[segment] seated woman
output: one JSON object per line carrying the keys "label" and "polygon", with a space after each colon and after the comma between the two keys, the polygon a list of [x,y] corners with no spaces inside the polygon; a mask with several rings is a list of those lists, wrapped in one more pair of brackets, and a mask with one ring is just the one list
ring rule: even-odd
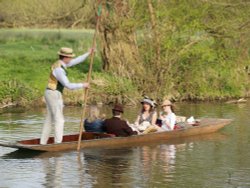
{"label": "seated woman", "polygon": [[160,116],[161,122],[162,120],[162,124],[161,129],[164,131],[169,131],[174,130],[174,129],[176,122],[176,116],[174,112],[174,108],[172,104],[169,100],[165,100],[161,106],[162,106],[163,110],[163,111]]}
{"label": "seated woman", "polygon": [[141,101],[142,107],[142,109],[135,122],[135,124],[133,127],[133,129],[138,129],[136,130],[143,133],[147,133],[147,131],[145,132],[143,132],[149,128],[150,128],[150,131],[154,130],[151,128],[153,127],[155,132],[157,130],[158,130],[156,123],[157,117],[157,113],[154,108],[155,108],[155,102],[151,99],[147,97],[146,97]]}
{"label": "seated woman", "polygon": [[104,132],[103,127],[104,117],[102,118],[100,117],[100,113],[99,109],[95,106],[90,106],[88,117],[85,119],[84,124],[84,125],[86,132],[97,132],[101,133]]}

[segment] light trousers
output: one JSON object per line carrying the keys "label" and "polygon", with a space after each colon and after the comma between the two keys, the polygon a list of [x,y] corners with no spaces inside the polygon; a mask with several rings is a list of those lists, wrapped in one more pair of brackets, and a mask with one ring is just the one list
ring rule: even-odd
{"label": "light trousers", "polygon": [[51,131],[53,123],[54,125],[54,142],[57,143],[62,143],[64,125],[63,106],[63,101],[61,92],[60,92],[56,90],[55,91],[46,89],[45,94],[45,99],[47,107],[47,113],[45,121],[43,126],[41,138],[40,140],[40,144],[47,144],[47,142],[49,138]]}

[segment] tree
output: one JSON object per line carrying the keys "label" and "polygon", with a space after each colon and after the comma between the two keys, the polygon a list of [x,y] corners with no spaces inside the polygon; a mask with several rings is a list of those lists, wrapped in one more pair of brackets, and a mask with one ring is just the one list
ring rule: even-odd
{"label": "tree", "polygon": [[[248,0],[220,0],[216,1],[210,0],[185,0],[181,1],[151,0],[144,1],[132,0],[102,0],[102,15],[99,29],[101,50],[104,71],[123,78],[130,78],[141,92],[149,94],[160,99],[166,96],[178,99],[214,99],[222,97],[234,97],[246,95],[250,89],[249,79],[244,67],[250,67],[249,49],[250,43],[250,4]],[[80,27],[94,25],[93,1],[89,0],[82,1],[76,0],[33,0],[13,1],[1,0],[0,5],[1,13],[0,24],[9,27],[21,26],[46,27]]]}
{"label": "tree", "polygon": [[115,1],[104,1],[103,5],[101,21],[99,30],[100,34],[102,49],[103,68],[104,70],[116,75],[122,77],[133,79],[140,82],[142,76],[144,73],[144,69],[143,64],[140,58],[139,53],[137,46],[136,33],[136,29],[133,20],[134,10],[131,8],[128,0],[117,0]]}

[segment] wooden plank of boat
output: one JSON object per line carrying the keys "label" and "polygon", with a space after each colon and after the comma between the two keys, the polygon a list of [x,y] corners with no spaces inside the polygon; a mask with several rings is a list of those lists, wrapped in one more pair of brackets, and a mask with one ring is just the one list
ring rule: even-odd
{"label": "wooden plank of boat", "polygon": [[[169,140],[177,138],[185,137],[204,134],[212,133],[217,131],[233,121],[229,119],[219,119],[205,118],[201,119],[198,126],[186,126],[183,128],[177,130],[152,133],[141,135],[137,135],[126,137],[115,137],[111,135],[103,133],[97,133],[83,132],[82,135],[81,148],[102,147],[109,147],[124,146],[133,144],[138,143],[158,141]],[[18,141],[13,143],[0,143],[0,146],[9,147],[13,148],[30,150],[43,151],[54,151],[75,150],[78,143],[78,138],[79,134],[74,135],[65,135],[63,138],[63,142],[59,144],[54,144],[54,138],[50,137],[47,145],[40,145],[39,143],[40,139],[34,139]]]}

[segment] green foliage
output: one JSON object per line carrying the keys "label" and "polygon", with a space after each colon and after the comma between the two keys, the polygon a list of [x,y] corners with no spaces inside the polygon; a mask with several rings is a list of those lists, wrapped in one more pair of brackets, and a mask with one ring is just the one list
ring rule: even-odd
{"label": "green foliage", "polygon": [[[51,64],[58,59],[57,51],[63,46],[67,46],[73,48],[76,54],[79,55],[84,52],[85,53],[91,45],[93,32],[84,30],[83,31],[77,30],[30,30],[0,30],[0,40],[2,41],[0,45],[0,67],[0,104],[9,103],[17,103],[20,105],[24,105],[37,99],[42,97],[47,84]],[[102,73],[102,66],[100,54],[98,52],[94,59],[93,70],[93,88],[91,85],[91,91],[94,95],[90,95],[90,100],[94,102],[110,102],[115,100],[126,101],[136,95],[137,91],[131,80],[123,78],[117,78],[106,73]],[[82,82],[86,80],[89,67],[89,61],[88,59],[83,63],[68,69],[69,78],[71,82]],[[80,93],[70,92],[65,92],[65,96],[67,103],[77,103],[80,99],[82,90]],[[84,36],[84,40],[82,40],[82,36]],[[75,97],[71,95],[76,95]]]}
{"label": "green foliage", "polygon": [[[143,57],[148,74],[146,80],[148,77],[149,90],[154,85],[161,85],[153,90],[155,96],[161,97],[168,96],[173,98],[182,100],[189,99],[193,100],[220,99],[234,97],[247,96],[249,89],[249,79],[244,67],[249,66],[249,50],[247,50],[250,43],[249,26],[248,27],[250,12],[250,4],[238,1],[229,2],[229,1],[212,2],[208,1],[183,1],[180,3],[177,1],[152,1],[156,16],[156,26],[154,29],[147,26],[152,24],[149,14],[144,14],[143,11],[148,9],[145,2],[144,6],[138,3],[137,19],[144,20],[144,26],[140,25],[141,31],[138,39],[139,49]],[[155,44],[158,39],[160,43],[161,52],[160,56],[161,62],[156,65],[155,59],[159,58],[156,52],[157,47]],[[152,34],[157,32],[157,36]]]}
{"label": "green foliage", "polygon": [[11,103],[22,105],[37,98],[39,95],[38,96],[38,91],[33,88],[25,83],[22,83],[24,82],[18,80],[12,79],[13,80],[4,81],[0,81],[0,103],[6,104]]}
{"label": "green foliage", "polygon": [[120,78],[114,77],[107,75],[103,74],[105,75],[101,75],[101,76],[107,83],[103,89],[103,91],[109,95],[115,95],[117,96],[127,94],[132,94],[135,90],[136,89],[134,85],[133,87],[133,82],[130,80],[124,78]]}
{"label": "green foliage", "polygon": [[0,26],[4,27],[13,28],[17,27],[42,28],[79,28],[93,26],[92,19],[95,20],[95,15],[93,12],[94,1],[90,0],[78,1],[80,0],[42,0],[44,1],[36,0],[10,0],[2,0],[0,3]]}
{"label": "green foliage", "polygon": [[[3,100],[5,95],[8,100],[14,101],[19,100],[18,96],[23,97],[29,101],[42,96],[47,83],[49,73],[51,64],[56,61],[58,57],[57,52],[63,45],[74,49],[75,53],[79,55],[86,52],[91,45],[92,37],[92,31],[68,30],[27,30],[0,30],[0,38],[1,42],[0,47],[0,66],[2,67],[0,70],[0,80],[2,83],[0,88],[1,92],[1,100]],[[85,63],[68,70],[73,80],[82,80],[83,76],[88,70],[88,59]],[[96,62],[93,67],[95,71],[100,71],[101,69],[100,57],[95,59]],[[84,41],[80,40],[82,36],[86,37]],[[7,90],[9,82],[11,87]],[[27,92],[23,92],[27,90]]]}
{"label": "green foliage", "polygon": [[128,100],[131,100],[132,98],[136,99],[140,96],[138,90],[137,92],[137,88],[131,80],[125,78],[113,76],[112,74],[93,72],[93,85],[91,88],[93,95],[93,99],[96,102],[100,101],[109,103],[110,102],[118,101],[121,102],[132,102]]}

